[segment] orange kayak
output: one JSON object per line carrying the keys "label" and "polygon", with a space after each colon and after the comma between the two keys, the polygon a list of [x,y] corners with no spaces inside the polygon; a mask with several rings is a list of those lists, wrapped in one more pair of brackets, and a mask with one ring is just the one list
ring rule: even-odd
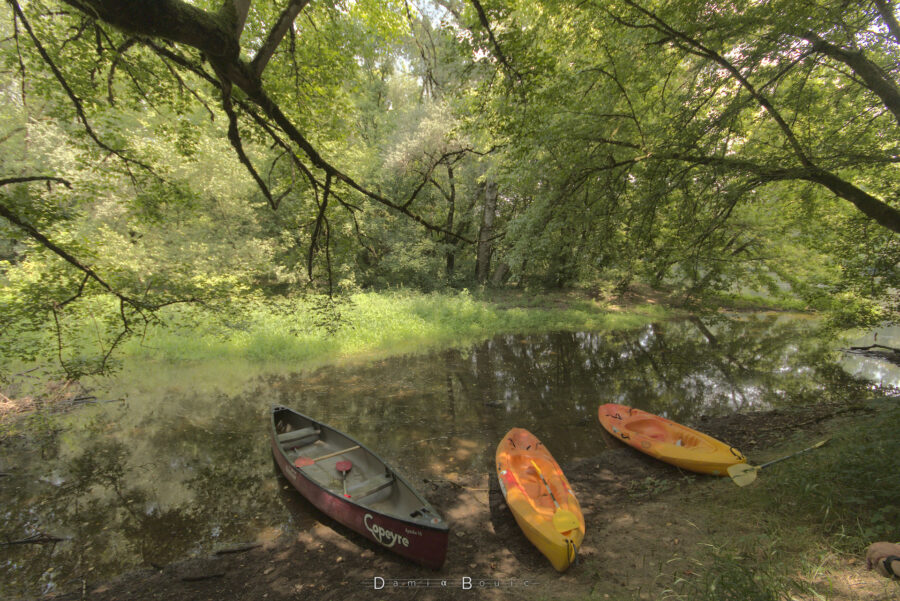
{"label": "orange kayak", "polygon": [[527,430],[513,427],[499,444],[496,453],[496,468],[501,490],[514,517],[528,539],[548,558],[556,570],[564,572],[574,561],[584,536],[585,528],[583,514],[566,478],[558,464],[540,440]]}
{"label": "orange kayak", "polygon": [[636,449],[660,460],[694,472],[723,476],[727,475],[728,467],[740,463],[745,463],[746,459],[739,450],[710,436],[662,417],[641,410],[618,404],[604,404],[599,407],[598,414],[601,425],[613,435]]}

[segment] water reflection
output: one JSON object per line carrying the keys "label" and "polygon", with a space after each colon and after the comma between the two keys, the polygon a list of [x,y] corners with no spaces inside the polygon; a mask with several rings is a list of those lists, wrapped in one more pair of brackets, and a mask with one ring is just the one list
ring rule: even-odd
{"label": "water reflection", "polygon": [[138,565],[161,565],[222,546],[311,528],[319,514],[289,491],[274,470],[266,436],[267,410],[273,404],[284,404],[310,414],[357,437],[407,474],[412,482],[488,470],[497,441],[513,425],[534,430],[561,462],[603,451],[595,413],[598,403],[621,402],[690,423],[699,415],[872,395],[872,384],[843,370],[837,343],[819,338],[814,321],[786,315],[719,316],[659,324],[637,330],[596,333],[557,333],[540,336],[501,336],[468,349],[388,359],[360,366],[323,368],[314,372],[251,376],[249,366],[138,367],[139,377],[124,375],[110,385],[119,398],[128,390],[128,403],[93,406],[63,418],[65,430],[40,457],[25,440],[5,443],[3,469],[15,474],[0,480],[4,538],[13,541],[41,531],[68,539],[53,545],[0,546],[0,588],[16,595],[31,595],[107,578]]}
{"label": "water reflection", "polygon": [[[856,376],[864,378],[885,387],[900,387],[900,366],[891,363],[880,358],[857,354],[848,353],[841,358],[841,366],[848,372]],[[889,326],[879,328],[872,332],[850,337],[847,342],[847,347],[865,347],[876,344],[894,348],[900,348],[900,326]]]}

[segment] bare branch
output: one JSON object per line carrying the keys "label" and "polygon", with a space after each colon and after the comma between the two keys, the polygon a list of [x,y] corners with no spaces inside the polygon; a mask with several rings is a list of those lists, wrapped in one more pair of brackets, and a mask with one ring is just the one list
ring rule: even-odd
{"label": "bare branch", "polygon": [[874,3],[879,13],[885,22],[894,39],[894,42],[900,44],[900,24],[897,19],[895,14],[896,8],[887,0],[874,0]]}
{"label": "bare branch", "polygon": [[220,10],[220,14],[231,20],[233,25],[233,32],[238,39],[240,38],[244,28],[251,4],[251,0],[226,0]]}
{"label": "bare branch", "polygon": [[71,189],[71,184],[67,180],[52,176],[28,176],[26,177],[19,177],[7,178],[0,180],[0,186],[10,185],[18,183],[25,183],[37,181],[43,181],[60,183]]}
{"label": "bare branch", "polygon": [[[91,17],[101,20],[123,31],[145,37],[153,37],[186,44],[202,51],[212,60],[236,61],[240,53],[239,43],[234,31],[223,27],[223,18],[218,14],[205,11],[183,0],[156,0],[149,2],[138,0],[62,0]],[[16,0],[6,0],[12,4]]]}
{"label": "bare branch", "polygon": [[113,84],[116,70],[119,62],[124,56],[125,52],[132,46],[138,42],[137,38],[129,38],[116,49],[116,55],[112,62],[107,76],[108,100],[111,106],[115,105],[113,90]]}
{"label": "bare branch", "polygon": [[238,119],[232,105],[231,96],[231,82],[223,81],[222,101],[224,110],[229,120],[228,138],[240,161],[246,168],[266,198],[270,206],[273,210],[277,210],[278,205],[267,186],[255,168],[244,150],[242,141],[238,127]]}
{"label": "bare branch", "polygon": [[0,204],[0,215],[24,231],[32,238],[87,275],[109,292],[121,297],[119,293],[115,292],[112,287],[89,267],[85,265],[69,253],[50,240],[44,235],[31,225],[26,222],[4,205]]}
{"label": "bare branch", "polygon": [[[312,280],[312,274],[313,260],[317,245],[318,240],[325,217],[325,212],[327,208],[331,186],[331,177],[329,173],[326,178],[322,202],[319,207],[319,212],[315,224],[309,248],[308,257],[308,262],[307,266],[309,279]],[[326,249],[328,244],[326,240]]]}

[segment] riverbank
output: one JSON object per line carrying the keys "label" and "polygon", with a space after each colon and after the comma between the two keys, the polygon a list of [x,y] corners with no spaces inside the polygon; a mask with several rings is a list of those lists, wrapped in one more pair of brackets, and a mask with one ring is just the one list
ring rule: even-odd
{"label": "riverbank", "polygon": [[[216,554],[132,572],[110,582],[93,582],[87,573],[80,587],[48,597],[57,600],[79,599],[148,601],[157,599],[280,600],[309,599],[499,599],[503,598],[652,600],[787,599],[847,601],[896,599],[900,586],[865,570],[864,549],[871,540],[898,540],[900,481],[895,475],[895,456],[900,428],[900,403],[896,399],[801,407],[700,420],[695,426],[738,446],[757,464],[829,438],[826,446],[761,472],[755,484],[740,489],[728,479],[690,475],[646,457],[609,439],[612,449],[596,456],[575,458],[563,466],[582,505],[589,528],[577,565],[559,576],[523,537],[486,472],[420,483],[430,500],[448,515],[453,526],[447,562],[439,572],[419,568],[401,560],[323,516],[309,531],[263,544],[225,548]],[[286,498],[294,495],[279,477]]]}

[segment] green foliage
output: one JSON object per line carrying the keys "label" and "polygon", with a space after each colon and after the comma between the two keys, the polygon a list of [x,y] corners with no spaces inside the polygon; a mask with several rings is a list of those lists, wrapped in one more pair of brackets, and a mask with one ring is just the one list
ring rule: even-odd
{"label": "green foliage", "polygon": [[[499,189],[489,247],[497,281],[537,290],[575,285],[624,291],[636,281],[664,288],[689,299],[764,296],[783,306],[830,310],[835,327],[864,326],[897,319],[900,243],[892,233],[807,176],[798,154],[878,198],[892,199],[897,186],[896,121],[883,102],[848,65],[809,47],[809,31],[838,46],[858,47],[863,57],[895,79],[898,51],[872,5],[736,2],[712,11],[706,2],[627,2],[605,5],[499,0],[483,3],[493,39],[470,3],[337,2],[307,5],[263,73],[265,91],[310,143],[343,172],[432,226],[360,196],[336,178],[326,207],[324,191],[243,107],[237,125],[244,151],[281,205],[274,212],[227,139],[228,120],[204,58],[192,48],[175,45],[186,62],[168,60],[146,44],[74,11],[59,11],[55,1],[32,0],[23,7],[57,74],[3,5],[0,66],[8,77],[0,87],[0,169],[4,178],[39,175],[63,178],[72,185],[12,184],[0,187],[0,204],[101,277],[114,292],[85,275],[10,221],[0,218],[0,338],[10,353],[28,361],[56,356],[72,374],[96,368],[86,357],[103,356],[126,336],[141,336],[160,306],[188,301],[208,305],[211,314],[265,296],[410,288],[426,292],[472,288],[488,182]],[[283,7],[254,3],[242,40],[263,40]],[[273,332],[255,342],[259,355],[284,343]],[[736,70],[770,102],[771,111],[734,75]],[[323,312],[333,324],[322,331],[335,335],[343,326]],[[216,3],[198,2],[197,7],[218,11]],[[44,337],[49,322],[61,336]],[[788,122],[793,141],[772,111]],[[79,104],[59,84],[63,76]],[[248,100],[236,89],[235,104]]]}
{"label": "green foliage", "polygon": [[885,307],[872,299],[863,297],[856,293],[847,291],[834,295],[830,300],[830,310],[828,314],[828,324],[835,329],[840,330],[855,328],[872,328],[878,326],[886,320],[889,314]]}
{"label": "green foliage", "polygon": [[[866,36],[864,57],[895,75],[897,42],[867,34],[881,19],[872,7],[855,7],[850,17],[837,4],[735,3],[711,11],[707,2],[574,5],[563,2],[525,3],[510,1],[491,3],[490,15],[500,24],[498,38],[524,78],[514,86],[527,101],[511,103],[506,90],[494,86],[485,92],[492,102],[481,123],[506,143],[501,166],[513,213],[503,246],[518,277],[537,283],[567,283],[609,277],[627,284],[632,278],[686,292],[751,290],[801,298],[813,307],[828,307],[827,296],[847,290],[881,304],[889,315],[896,305],[897,234],[875,224],[845,200],[835,200],[831,191],[779,173],[797,164],[801,146],[813,163],[889,200],[898,174],[884,150],[885,139],[895,140],[896,123],[868,88],[841,66],[818,54],[797,55],[808,47],[807,31],[818,31],[838,46]],[[751,89],[765,96],[766,110]]]}

